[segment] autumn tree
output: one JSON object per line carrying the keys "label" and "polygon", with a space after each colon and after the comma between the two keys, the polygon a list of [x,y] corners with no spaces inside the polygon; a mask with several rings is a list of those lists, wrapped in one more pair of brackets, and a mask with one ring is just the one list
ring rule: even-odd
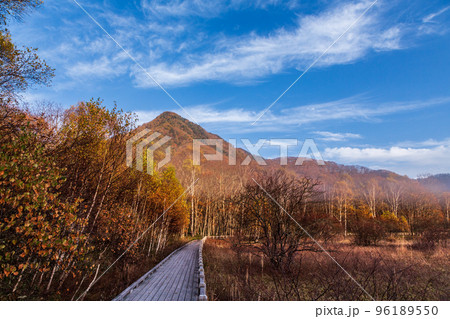
{"label": "autumn tree", "polygon": [[19,19],[30,10],[40,5],[42,1],[34,0],[1,0],[0,3],[0,102],[4,103],[9,102],[20,92],[34,85],[49,85],[52,77],[54,76],[54,70],[45,63],[37,54],[37,49],[28,47],[20,48],[12,41],[10,32],[7,28],[9,18]]}
{"label": "autumn tree", "polygon": [[347,177],[347,180],[338,181],[335,185],[335,190],[336,204],[339,215],[339,221],[342,225],[342,217],[344,220],[344,236],[347,236],[348,222],[348,211],[351,204],[351,200],[353,193],[350,186],[350,181],[351,183],[350,177]]}
{"label": "autumn tree", "polygon": [[[49,291],[57,271],[65,273],[69,267],[71,259],[66,257],[72,256],[81,261],[89,249],[74,250],[77,241],[84,241],[85,237],[79,238],[76,233],[79,223],[76,217],[76,206],[61,200],[59,196],[64,180],[62,176],[63,171],[58,167],[46,148],[42,141],[41,131],[44,125],[37,119],[32,118],[20,111],[1,105],[0,112],[3,121],[0,128],[0,286],[4,296],[19,290],[23,282],[31,283],[34,290],[43,289]],[[76,266],[82,266],[81,262]]]}
{"label": "autumn tree", "polygon": [[450,192],[444,192],[441,196],[440,200],[443,210],[445,217],[446,222],[449,223],[450,219],[449,212],[450,214]]}
{"label": "autumn tree", "polygon": [[197,217],[197,209],[198,199],[196,202],[196,187],[195,182],[200,172],[200,167],[193,165],[192,159],[185,159],[183,163],[183,170],[182,177],[185,181],[185,185],[191,185],[190,198],[191,205],[190,212],[190,232],[193,236],[198,230],[196,226],[198,224]]}
{"label": "autumn tree", "polygon": [[385,190],[387,201],[389,205],[389,211],[392,212],[397,218],[399,211],[400,203],[404,190],[403,186],[397,181],[393,179],[388,179],[386,187],[387,189]]}
{"label": "autumn tree", "polygon": [[33,9],[41,5],[44,2],[41,0],[0,0],[0,23],[5,24],[9,16],[17,19],[21,19],[24,15]]}
{"label": "autumn tree", "polygon": [[378,198],[380,190],[379,187],[378,183],[376,179],[371,179],[363,185],[361,185],[362,187],[362,194],[367,206],[368,206],[370,213],[372,217],[376,217],[377,211],[377,206],[379,198]]}
{"label": "autumn tree", "polygon": [[[170,167],[151,176],[126,166],[126,140],[133,134],[134,116],[115,107],[107,108],[99,99],[75,105],[66,111],[59,125],[47,122],[47,117],[39,117],[7,105],[0,105],[0,258],[0,294],[12,298],[18,293],[56,295],[64,290],[64,298],[78,297],[77,292],[89,290],[99,271],[105,270],[117,257],[123,257],[117,265],[119,273],[127,278],[129,265],[157,254],[165,248],[170,237],[179,235],[187,227],[189,220],[183,188]],[[136,238],[142,238],[139,242],[129,248]]]}

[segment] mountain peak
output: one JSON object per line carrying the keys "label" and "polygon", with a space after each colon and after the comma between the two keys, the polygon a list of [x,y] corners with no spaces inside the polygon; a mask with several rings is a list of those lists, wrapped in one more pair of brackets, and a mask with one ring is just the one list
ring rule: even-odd
{"label": "mountain peak", "polygon": [[146,126],[151,123],[153,125],[151,126],[158,125],[156,126],[168,124],[179,127],[181,126],[185,126],[193,128],[195,126],[202,129],[203,130],[200,126],[194,123],[174,112],[169,111],[165,111],[156,117],[155,119],[148,123],[144,124],[144,126]]}
{"label": "mountain peak", "polygon": [[176,113],[169,111],[165,111],[156,117],[155,120],[157,119],[164,120],[176,119],[177,120],[187,120]]}
{"label": "mountain peak", "polygon": [[153,130],[165,135],[170,136],[177,145],[183,144],[188,142],[192,144],[192,139],[204,139],[219,138],[218,136],[210,133],[205,130],[200,126],[177,114],[178,113],[167,111],[162,113],[153,120],[140,126],[138,130],[145,128]]}

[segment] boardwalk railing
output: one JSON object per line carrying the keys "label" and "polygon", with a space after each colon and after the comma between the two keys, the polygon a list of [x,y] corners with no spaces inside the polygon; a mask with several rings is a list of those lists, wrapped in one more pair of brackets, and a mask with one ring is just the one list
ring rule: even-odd
{"label": "boardwalk railing", "polygon": [[201,241],[199,248],[199,263],[198,261],[199,267],[199,301],[207,301],[206,288],[205,277],[203,263],[203,259],[202,255],[203,245],[207,237],[205,236]]}
{"label": "boardwalk railing", "polygon": [[141,277],[131,285],[127,288],[115,298],[114,297],[113,301],[121,301],[125,299],[129,294],[147,279],[158,269],[168,261],[172,255],[173,255],[181,249],[185,247],[185,245],[182,246],[175,250],[165,258],[153,268]]}

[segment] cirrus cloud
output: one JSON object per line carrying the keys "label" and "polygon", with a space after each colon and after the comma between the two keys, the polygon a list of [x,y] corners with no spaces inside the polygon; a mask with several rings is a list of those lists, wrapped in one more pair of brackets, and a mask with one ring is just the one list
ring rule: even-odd
{"label": "cirrus cloud", "polygon": [[[332,43],[352,25],[369,6],[373,1],[366,0],[338,5],[316,14],[300,16],[294,29],[289,31],[283,28],[274,31],[267,35],[258,35],[254,33],[237,38],[221,38],[208,53],[190,54],[185,56],[177,63],[162,62],[146,69],[162,84],[172,86],[185,85],[195,82],[211,80],[238,83],[246,83],[250,80],[264,77],[272,74],[276,74],[291,68],[304,69]],[[337,42],[317,64],[322,67],[331,65],[351,63],[363,57],[372,51],[396,50],[402,48],[401,41],[406,29],[400,24],[384,27],[382,14],[376,4]],[[156,84],[136,69],[135,72],[136,84],[141,87],[152,87]]]}
{"label": "cirrus cloud", "polygon": [[349,139],[359,139],[363,137],[359,134],[349,133],[336,133],[325,131],[318,131],[314,132],[314,133],[322,137],[317,138],[320,139],[318,140],[337,142],[346,141]]}

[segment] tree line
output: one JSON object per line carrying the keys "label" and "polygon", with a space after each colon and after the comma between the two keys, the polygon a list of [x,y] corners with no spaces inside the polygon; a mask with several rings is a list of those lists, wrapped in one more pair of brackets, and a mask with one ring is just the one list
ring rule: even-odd
{"label": "tree line", "polygon": [[[298,198],[299,203],[302,202],[301,210],[311,218],[315,218],[322,223],[327,223],[334,233],[353,237],[358,244],[373,244],[390,235],[399,234],[411,236],[436,235],[436,240],[445,235],[449,220],[449,211],[450,193],[433,194],[427,191],[415,181],[405,178],[399,178],[394,176],[354,178],[348,174],[342,174],[335,180],[318,179],[300,175],[281,167],[273,169],[249,169],[238,174],[225,174],[219,171],[214,178],[203,176],[192,192],[188,193],[191,206],[191,228],[203,235],[230,235],[236,233],[236,218],[229,217],[240,213],[242,202],[250,195],[247,190],[261,188],[255,183],[264,183],[270,178],[282,179],[287,184],[293,177],[300,186],[306,182],[314,186],[305,197]],[[266,193],[261,189],[262,194],[269,199],[276,194]]]}

